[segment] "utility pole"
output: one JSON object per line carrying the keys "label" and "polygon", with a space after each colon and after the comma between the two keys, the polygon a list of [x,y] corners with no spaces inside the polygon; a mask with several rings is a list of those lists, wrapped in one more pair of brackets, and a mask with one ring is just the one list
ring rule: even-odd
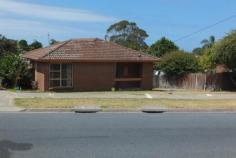
{"label": "utility pole", "polygon": [[50,45],[50,34],[48,33],[47,37],[48,35],[48,45]]}

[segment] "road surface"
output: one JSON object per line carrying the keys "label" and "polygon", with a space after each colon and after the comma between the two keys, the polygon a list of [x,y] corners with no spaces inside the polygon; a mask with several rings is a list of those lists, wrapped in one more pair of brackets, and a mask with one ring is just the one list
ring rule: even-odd
{"label": "road surface", "polygon": [[87,114],[59,113],[0,113],[0,158],[236,158],[236,114],[232,113],[175,113],[153,114],[129,113],[109,113]]}

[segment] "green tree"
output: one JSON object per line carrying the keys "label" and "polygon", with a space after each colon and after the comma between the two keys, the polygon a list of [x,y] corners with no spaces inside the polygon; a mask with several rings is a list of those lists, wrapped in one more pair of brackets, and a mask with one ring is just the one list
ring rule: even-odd
{"label": "green tree", "polygon": [[181,76],[189,73],[193,73],[198,71],[198,59],[192,54],[181,51],[176,51],[174,52],[168,53],[163,56],[161,61],[158,66],[160,70],[161,70],[170,76]]}
{"label": "green tree", "polygon": [[212,59],[215,64],[223,64],[227,66],[230,69],[235,72],[236,70],[236,30],[234,30],[226,36],[220,41],[217,43],[213,51],[215,51],[212,54]]}
{"label": "green tree", "polygon": [[196,48],[192,50],[192,53],[196,55],[201,56],[203,55],[203,50],[204,52],[203,48]]}
{"label": "green tree", "polygon": [[106,37],[105,35],[106,40],[108,40],[124,46],[135,50],[139,50],[143,51],[147,49],[148,47],[146,43],[145,44],[145,40],[148,36],[148,35],[145,30],[142,29],[138,27],[136,23],[124,20],[110,26],[107,30]]}
{"label": "green tree", "polygon": [[17,42],[17,46],[18,50],[20,53],[24,53],[24,52],[29,50],[29,46],[26,40],[21,40]]}
{"label": "green tree", "polygon": [[60,42],[54,39],[51,39],[49,42],[50,45],[52,45],[57,43]]}
{"label": "green tree", "polygon": [[215,43],[215,36],[210,36],[209,39],[205,39],[201,41],[202,46],[203,44],[202,48],[205,49],[203,48],[208,48],[212,47]]}
{"label": "green tree", "polygon": [[9,39],[4,36],[0,35],[0,56],[1,56],[7,53],[7,52],[11,52],[16,53],[17,51],[17,41],[15,40]]}
{"label": "green tree", "polygon": [[34,40],[30,45],[30,50],[39,49],[37,48],[42,48],[43,47],[42,43],[38,42],[40,41]]}
{"label": "green tree", "polygon": [[[21,86],[16,83],[20,84],[20,80],[21,81],[26,78],[29,79],[30,77],[30,72],[28,68],[28,64],[19,56],[21,55],[11,53],[7,53],[6,55],[0,58],[0,78],[3,80],[2,83],[5,87],[10,87]],[[29,82],[28,82],[29,84],[31,83]]]}
{"label": "green tree", "polygon": [[174,51],[175,51],[179,50],[178,46],[175,45],[175,43],[168,39],[164,37],[161,38],[161,39],[157,41],[153,44],[150,47],[148,51],[149,53],[158,57],[161,57],[167,53]]}
{"label": "green tree", "polygon": [[212,56],[214,52],[215,46],[213,46],[213,47],[205,49],[204,48],[203,56],[202,54],[199,58],[199,66],[200,70],[204,72],[207,71],[212,71],[215,67],[216,66],[213,62],[212,60]]}

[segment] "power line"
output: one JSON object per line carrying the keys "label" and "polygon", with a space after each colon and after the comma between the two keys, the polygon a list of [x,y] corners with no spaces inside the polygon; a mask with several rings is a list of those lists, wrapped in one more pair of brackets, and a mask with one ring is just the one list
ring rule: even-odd
{"label": "power line", "polygon": [[236,17],[236,13],[235,15],[233,15],[224,19],[221,20],[215,23],[202,28],[198,30],[184,36],[180,37],[180,38],[175,40],[174,42],[176,42],[190,37],[194,35],[209,29],[219,24],[223,23],[232,19]]}

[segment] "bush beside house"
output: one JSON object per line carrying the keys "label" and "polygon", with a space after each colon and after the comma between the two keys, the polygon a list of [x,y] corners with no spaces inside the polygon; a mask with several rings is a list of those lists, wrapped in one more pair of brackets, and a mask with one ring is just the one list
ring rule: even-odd
{"label": "bush beside house", "polygon": [[198,59],[192,54],[181,51],[176,51],[174,52],[169,53],[165,55],[164,55],[160,63],[157,67],[164,72],[169,76],[182,76],[189,73],[193,73],[198,71],[199,69],[198,63]]}
{"label": "bush beside house", "polygon": [[9,39],[4,36],[0,35],[0,85],[5,88],[15,88],[15,87],[19,89],[27,89],[31,88],[32,73],[28,63],[21,57],[26,51],[37,49],[42,47],[41,43],[35,40],[30,44],[28,44],[26,40],[22,40],[16,41],[18,40]]}
{"label": "bush beside house", "polygon": [[9,88],[16,87],[27,89],[25,88],[31,88],[31,75],[30,71],[29,66],[20,56],[19,54],[8,53],[8,54],[0,58],[0,76],[2,79],[2,83],[3,87]]}

